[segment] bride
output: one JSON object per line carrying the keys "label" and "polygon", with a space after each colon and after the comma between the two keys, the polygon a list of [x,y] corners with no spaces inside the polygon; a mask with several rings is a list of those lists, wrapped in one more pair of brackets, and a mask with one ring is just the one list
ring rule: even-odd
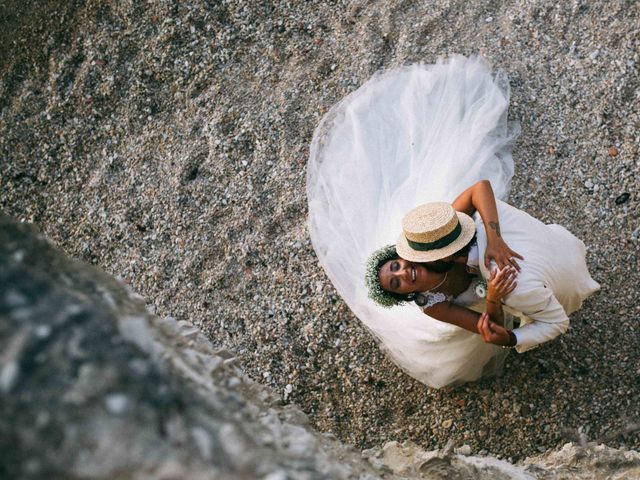
{"label": "bride", "polygon": [[[417,64],[378,74],[327,112],[314,134],[307,174],[310,234],[318,258],[337,290],[357,317],[369,328],[394,362],[415,378],[433,387],[474,380],[499,371],[507,349],[485,342],[468,321],[487,326],[486,314],[478,322],[464,318],[466,308],[478,303],[483,284],[482,278],[466,266],[474,254],[472,236],[464,236],[443,261],[418,260],[414,263],[396,257],[392,248],[380,248],[395,242],[402,229],[401,221],[406,213],[417,205],[433,202],[448,216],[455,209],[471,214],[476,209],[485,221],[487,244],[485,267],[492,259],[501,269],[488,278],[489,300],[498,301],[514,288],[519,256],[503,242],[492,242],[487,208],[494,214],[486,193],[492,189],[497,199],[506,199],[514,169],[510,148],[518,132],[517,125],[506,121],[509,96],[508,80],[500,73],[493,75],[482,58],[455,56],[432,65]],[[438,310],[444,293],[460,309],[457,315],[445,318]],[[401,275],[409,282],[421,282],[410,292],[402,289]],[[486,309],[492,320],[502,321],[502,309]],[[423,288],[431,292],[426,295],[414,295]],[[451,208],[451,201],[462,192]],[[398,303],[393,309],[383,307]]]}
{"label": "bride", "polygon": [[[435,202],[419,206],[410,211],[403,220],[403,233],[395,245],[386,246],[373,253],[368,259],[365,278],[370,298],[383,307],[395,306],[412,300],[429,316],[479,334],[483,333],[478,327],[481,323],[472,308],[484,309],[491,321],[500,326],[505,326],[501,300],[515,289],[517,272],[520,268],[516,258],[524,258],[509,248],[500,233],[497,208],[490,183],[483,179],[458,196],[452,205],[442,202]],[[486,289],[479,268],[479,253],[476,241],[476,227],[471,215],[477,211],[485,224],[488,245],[485,251],[485,266],[489,271],[491,260],[499,267],[492,270]],[[504,346],[515,346],[517,340],[512,332],[508,331],[507,343],[497,343]]]}

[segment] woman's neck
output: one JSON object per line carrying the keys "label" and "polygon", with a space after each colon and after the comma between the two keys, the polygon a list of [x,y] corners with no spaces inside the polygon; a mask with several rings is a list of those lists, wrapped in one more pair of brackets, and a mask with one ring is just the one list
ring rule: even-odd
{"label": "woman's neck", "polygon": [[456,263],[454,267],[449,271],[446,279],[437,290],[446,294],[456,296],[460,294],[466,290],[471,282],[473,275],[472,275],[466,271],[466,264],[462,264]]}

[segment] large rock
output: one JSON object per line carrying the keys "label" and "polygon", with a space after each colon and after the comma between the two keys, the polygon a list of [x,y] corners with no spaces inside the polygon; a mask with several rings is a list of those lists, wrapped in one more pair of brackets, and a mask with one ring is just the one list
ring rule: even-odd
{"label": "large rock", "polygon": [[354,451],[309,429],[306,416],[294,406],[281,406],[276,394],[243,376],[230,352],[214,350],[209,341],[190,324],[150,315],[141,298],[129,292],[126,286],[89,265],[69,259],[30,226],[17,223],[2,215],[0,219],[0,420],[0,478],[261,478],[357,478],[375,474],[375,470]]}
{"label": "large rock", "polygon": [[484,456],[471,456],[468,448],[463,447],[454,450],[451,444],[442,450],[426,451],[412,442],[389,442],[382,447],[366,451],[365,455],[371,463],[379,468],[386,468],[401,478],[476,480],[506,480],[510,479],[525,480],[545,479],[550,480],[634,480],[640,479],[640,453],[633,451],[623,451],[592,443],[581,445],[567,443],[561,449],[535,457],[528,458],[516,465],[496,458]]}

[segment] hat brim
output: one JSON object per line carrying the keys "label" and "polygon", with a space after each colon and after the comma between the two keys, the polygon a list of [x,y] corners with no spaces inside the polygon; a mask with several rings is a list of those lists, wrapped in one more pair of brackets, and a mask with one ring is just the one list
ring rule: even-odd
{"label": "hat brim", "polygon": [[476,231],[475,223],[471,217],[464,213],[460,212],[456,212],[462,229],[460,235],[450,244],[443,248],[426,251],[418,251],[410,247],[403,233],[401,234],[396,243],[396,250],[399,256],[406,260],[416,262],[426,262],[435,261],[449,256],[461,249],[472,239]]}

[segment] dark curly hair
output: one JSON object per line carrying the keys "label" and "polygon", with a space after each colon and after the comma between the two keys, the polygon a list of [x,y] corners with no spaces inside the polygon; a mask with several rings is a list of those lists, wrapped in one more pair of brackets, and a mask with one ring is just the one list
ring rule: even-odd
{"label": "dark curly hair", "polygon": [[[373,252],[367,260],[365,277],[365,281],[368,291],[368,295],[374,302],[383,307],[388,308],[408,302],[413,301],[420,306],[424,306],[427,301],[425,295],[418,293],[401,294],[384,290],[381,285],[379,279],[379,272],[383,265],[388,261],[401,258],[397,253],[395,245],[388,245]],[[455,258],[468,255],[471,247],[476,241],[476,234],[472,239],[463,247],[452,255]],[[428,269],[430,265],[423,263]]]}

